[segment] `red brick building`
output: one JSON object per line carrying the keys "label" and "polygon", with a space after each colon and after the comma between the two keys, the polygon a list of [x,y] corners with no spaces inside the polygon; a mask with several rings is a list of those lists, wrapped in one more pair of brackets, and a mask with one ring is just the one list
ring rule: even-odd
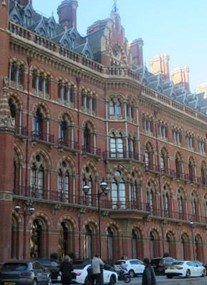
{"label": "red brick building", "polygon": [[[32,8],[32,1],[24,0],[1,0],[0,5],[0,91],[0,211],[1,215],[0,226],[1,231],[0,252],[1,261],[11,258],[34,257],[47,257],[56,252],[61,256],[67,253],[72,253],[78,258],[91,258],[93,254],[99,252],[99,235],[101,243],[101,257],[106,260],[115,260],[124,255],[137,258],[161,256],[167,251],[173,257],[206,260],[207,184],[206,138],[207,130],[207,103],[203,93],[196,94],[190,93],[188,67],[176,68],[171,77],[169,70],[168,56],[162,55],[152,60],[150,71],[143,63],[143,42],[140,38],[128,44],[116,6],[112,11],[110,17],[96,22],[89,27],[85,37],[81,37],[77,30],[76,24],[78,0],[63,0],[58,7],[59,23],[53,18],[42,17]],[[107,196],[101,195],[100,183],[104,178],[109,188]],[[85,196],[83,192],[84,185],[90,192]]]}

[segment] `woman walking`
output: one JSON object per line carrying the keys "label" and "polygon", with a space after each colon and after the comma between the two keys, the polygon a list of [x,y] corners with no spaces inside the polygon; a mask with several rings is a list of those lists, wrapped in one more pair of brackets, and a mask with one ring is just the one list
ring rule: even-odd
{"label": "woman walking", "polygon": [[63,261],[60,265],[61,278],[62,284],[63,285],[70,285],[72,280],[72,274],[73,268],[71,260],[69,256],[67,255],[66,255],[63,260]]}

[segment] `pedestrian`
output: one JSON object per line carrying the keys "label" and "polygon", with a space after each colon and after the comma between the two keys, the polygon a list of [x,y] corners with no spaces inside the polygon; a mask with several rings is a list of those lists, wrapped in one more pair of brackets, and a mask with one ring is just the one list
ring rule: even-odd
{"label": "pedestrian", "polygon": [[97,285],[102,285],[103,283],[103,269],[104,263],[101,258],[97,255],[95,255],[92,260],[91,269],[92,267],[92,285],[96,284]]}
{"label": "pedestrian", "polygon": [[70,285],[72,281],[72,274],[73,268],[71,260],[69,256],[67,255],[65,255],[63,260],[61,264],[60,264],[61,280],[63,285]]}
{"label": "pedestrian", "polygon": [[143,263],[144,261],[145,267],[145,268],[143,272],[142,279],[142,285],[156,285],[156,278],[154,270],[152,266],[150,265],[149,258],[144,258]]}

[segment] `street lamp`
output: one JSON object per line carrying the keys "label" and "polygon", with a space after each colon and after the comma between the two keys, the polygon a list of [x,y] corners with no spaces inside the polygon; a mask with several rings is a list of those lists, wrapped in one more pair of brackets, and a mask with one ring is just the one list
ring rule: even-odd
{"label": "street lamp", "polygon": [[[101,216],[100,203],[100,199],[102,195],[106,195],[105,196],[108,194],[109,190],[107,183],[103,179],[99,184],[101,191],[97,191],[99,192],[96,194],[98,202],[98,243],[99,255],[101,258]],[[85,184],[82,189],[85,195],[86,196],[90,195],[93,196],[93,194],[88,194],[90,188],[89,185]]]}
{"label": "street lamp", "polygon": [[31,201],[26,201],[26,202],[23,208],[19,205],[16,205],[15,207],[15,211],[18,215],[22,215],[23,217],[23,259],[27,258],[26,257],[26,243],[27,245],[26,238],[26,217],[33,214],[35,212],[35,208],[33,206]]}

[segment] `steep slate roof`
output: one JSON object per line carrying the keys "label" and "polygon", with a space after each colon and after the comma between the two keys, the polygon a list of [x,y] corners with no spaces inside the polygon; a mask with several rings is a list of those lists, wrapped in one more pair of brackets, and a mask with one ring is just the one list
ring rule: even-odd
{"label": "steep slate roof", "polygon": [[[96,22],[88,28],[87,36],[81,37],[76,28],[67,29],[56,22],[53,16],[48,18],[41,15],[34,10],[31,4],[29,4],[25,7],[21,7],[15,0],[10,0],[10,21],[14,22],[25,27],[30,30],[55,42],[69,49],[71,49],[85,56],[98,62],[100,62],[101,41],[102,37],[106,36],[106,26],[113,20],[110,18]],[[146,86],[184,104],[205,114],[207,114],[207,99],[204,98],[205,93],[193,94],[186,90],[184,83],[175,84],[170,80],[165,78],[160,74],[154,74],[150,72],[146,66],[137,66],[133,65],[128,67],[130,68],[138,73],[141,83]],[[93,30],[94,24],[97,24],[98,28],[94,32]]]}

